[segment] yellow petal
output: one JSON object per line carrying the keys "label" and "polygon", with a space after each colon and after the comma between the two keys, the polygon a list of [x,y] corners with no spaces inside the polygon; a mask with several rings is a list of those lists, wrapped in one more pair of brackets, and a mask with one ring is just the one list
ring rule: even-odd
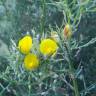
{"label": "yellow petal", "polygon": [[25,56],[24,61],[24,65],[25,69],[29,70],[33,70],[37,68],[39,65],[39,60],[35,54],[33,54],[29,53],[29,54]]}
{"label": "yellow petal", "polygon": [[26,54],[28,54],[30,51],[32,47],[32,40],[31,36],[28,35],[24,37],[19,41],[18,46],[18,47],[21,52],[21,53]]}
{"label": "yellow petal", "polygon": [[40,46],[40,51],[43,55],[47,55],[52,54],[55,52],[57,52],[55,51],[59,48],[58,47],[55,41],[50,39],[45,39],[41,41]]}

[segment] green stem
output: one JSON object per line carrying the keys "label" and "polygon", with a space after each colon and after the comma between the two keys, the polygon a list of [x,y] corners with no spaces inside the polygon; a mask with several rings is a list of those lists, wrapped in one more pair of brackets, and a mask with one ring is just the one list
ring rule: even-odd
{"label": "green stem", "polygon": [[80,96],[78,89],[77,81],[74,75],[74,69],[71,62],[70,64],[69,62],[69,66],[70,72],[71,72],[73,76],[72,81],[73,83],[75,96]]}
{"label": "green stem", "polygon": [[31,76],[30,73],[28,78],[29,82],[28,87],[29,91],[29,95],[27,96],[31,96]]}
{"label": "green stem", "polygon": [[70,54],[70,50],[66,44],[65,42],[64,45],[67,52],[69,60],[68,62],[69,64],[69,69],[71,73],[73,78],[72,77],[72,81],[74,88],[74,92],[75,96],[80,96],[79,92],[78,87],[77,81],[74,75],[74,70],[75,70],[73,65],[74,64],[70,62],[72,62]]}
{"label": "green stem", "polygon": [[41,32],[43,32],[44,34],[45,30],[45,23],[46,11],[46,4],[45,0],[42,0],[42,10],[43,12],[41,18]]}

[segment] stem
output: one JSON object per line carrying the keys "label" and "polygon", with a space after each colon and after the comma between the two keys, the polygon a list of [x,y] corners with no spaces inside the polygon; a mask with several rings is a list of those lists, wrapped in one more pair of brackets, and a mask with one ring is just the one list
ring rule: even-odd
{"label": "stem", "polygon": [[44,28],[45,25],[45,20],[46,14],[46,10],[45,6],[46,8],[45,3],[46,3],[45,0],[42,0],[42,7],[43,15],[41,17],[41,32],[45,33],[43,32],[45,32],[45,26]]}
{"label": "stem", "polygon": [[70,64],[69,62],[69,66],[70,72],[71,72],[73,76],[72,81],[73,83],[75,96],[80,96],[78,89],[77,81],[74,75],[74,69],[71,62]]}
{"label": "stem", "polygon": [[69,61],[68,60],[69,65],[69,69],[72,74],[73,77],[72,80],[74,88],[74,92],[75,96],[80,96],[79,92],[78,87],[77,81],[74,75],[74,67],[72,63],[71,64],[72,60],[71,62],[70,50],[66,44],[65,42],[64,45],[68,55]]}
{"label": "stem", "polygon": [[29,82],[28,87],[29,91],[29,95],[27,96],[31,96],[31,78],[30,73],[28,78]]}

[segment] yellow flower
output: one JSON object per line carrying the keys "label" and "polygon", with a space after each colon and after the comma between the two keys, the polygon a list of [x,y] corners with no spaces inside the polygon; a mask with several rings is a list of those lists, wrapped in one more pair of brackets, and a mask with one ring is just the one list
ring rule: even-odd
{"label": "yellow flower", "polygon": [[71,28],[69,24],[66,24],[64,28],[64,34],[65,38],[70,38],[72,35]]}
{"label": "yellow flower", "polygon": [[34,54],[30,53],[26,55],[24,59],[24,65],[25,69],[29,70],[33,70],[37,68],[39,65],[39,60],[37,56]]}
{"label": "yellow flower", "polygon": [[41,41],[40,48],[40,52],[44,55],[49,55],[55,53],[58,48],[58,47],[55,41],[50,39],[45,39]]}
{"label": "yellow flower", "polygon": [[18,46],[19,50],[24,54],[28,54],[30,51],[32,47],[32,40],[31,36],[28,35],[24,37],[19,41]]}

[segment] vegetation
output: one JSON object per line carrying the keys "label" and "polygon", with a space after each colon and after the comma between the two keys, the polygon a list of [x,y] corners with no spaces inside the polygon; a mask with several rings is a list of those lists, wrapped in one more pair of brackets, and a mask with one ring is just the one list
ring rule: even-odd
{"label": "vegetation", "polygon": [[96,0],[0,0],[0,96],[95,96],[96,94],[96,56],[96,26],[95,28],[96,20]]}

